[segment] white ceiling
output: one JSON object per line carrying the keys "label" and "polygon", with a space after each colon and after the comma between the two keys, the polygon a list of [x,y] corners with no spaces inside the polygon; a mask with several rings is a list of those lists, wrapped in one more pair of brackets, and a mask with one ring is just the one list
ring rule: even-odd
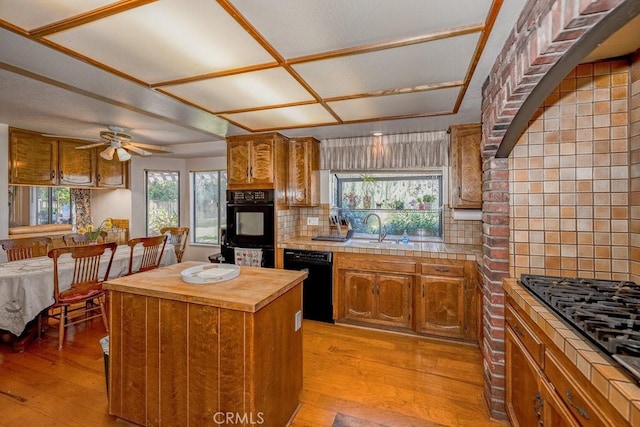
{"label": "white ceiling", "polygon": [[29,130],[94,139],[109,125],[124,126],[135,141],[170,146],[181,157],[224,154],[224,136],[254,132],[278,131],[289,137],[312,135],[319,139],[368,135],[374,131],[402,133],[447,129],[450,124],[480,122],[481,86],[526,0],[467,0],[289,0],[267,1],[243,0],[180,0],[140,1],[68,0],[60,3],[47,0],[0,0],[0,123]]}

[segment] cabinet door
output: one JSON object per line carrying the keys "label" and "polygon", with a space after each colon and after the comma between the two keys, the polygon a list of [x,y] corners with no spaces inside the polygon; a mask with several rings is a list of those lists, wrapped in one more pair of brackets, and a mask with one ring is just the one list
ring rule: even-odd
{"label": "cabinet door", "polygon": [[459,338],[464,338],[464,296],[465,282],[464,278],[443,277],[433,276],[421,276],[421,298],[419,310],[420,312],[418,328],[420,332],[429,333],[444,336]]}
{"label": "cabinet door", "polygon": [[15,131],[11,131],[9,153],[10,157],[10,184],[53,185],[57,183],[57,141],[47,138],[35,133]]}
{"label": "cabinet door", "polygon": [[452,208],[482,208],[482,164],[480,147],[481,143],[481,126],[479,125],[463,125],[451,127],[451,197],[450,204]]}
{"label": "cabinet door", "polygon": [[239,185],[248,183],[249,178],[250,146],[250,141],[228,141],[227,157],[228,185]]}
{"label": "cabinet door", "polygon": [[307,144],[306,141],[292,140],[289,146],[289,177],[290,195],[289,204],[295,206],[306,205],[307,201],[309,182],[309,164]]}
{"label": "cabinet door", "polygon": [[274,148],[272,140],[266,141],[252,141],[251,148],[249,170],[249,182],[257,185],[266,184],[273,184],[274,180]]}
{"label": "cabinet door", "polygon": [[116,159],[108,160],[98,156],[97,163],[97,184],[99,187],[120,188],[127,188],[127,178],[129,162],[122,162]]}
{"label": "cabinet door", "polygon": [[543,423],[544,427],[577,427],[580,425],[573,416],[558,396],[550,383],[543,378],[540,379],[540,387],[543,403]]}
{"label": "cabinet door", "polygon": [[73,186],[95,186],[96,166],[94,150],[90,149],[79,149],[77,148],[87,144],[71,141],[59,140],[58,145],[59,164],[58,171],[59,176],[58,179],[59,184]]}
{"label": "cabinet door", "polygon": [[373,319],[374,315],[374,287],[376,276],[370,273],[363,273],[352,271],[344,271],[344,317],[348,319],[359,320]]}
{"label": "cabinet door", "polygon": [[543,398],[540,389],[541,375],[533,360],[510,327],[506,327],[506,410],[512,425],[525,427],[542,425]]}
{"label": "cabinet door", "polygon": [[319,202],[319,143],[315,138],[290,139],[289,146],[289,205],[294,206],[316,206]]}
{"label": "cabinet door", "polygon": [[380,321],[393,326],[410,327],[411,319],[411,297],[411,277],[402,275],[379,274],[377,280],[376,288],[377,300],[377,317]]}

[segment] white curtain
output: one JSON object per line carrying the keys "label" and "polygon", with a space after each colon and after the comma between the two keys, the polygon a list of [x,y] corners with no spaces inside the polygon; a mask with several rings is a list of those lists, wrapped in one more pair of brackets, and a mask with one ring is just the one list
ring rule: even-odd
{"label": "white curtain", "polygon": [[320,145],[321,153],[321,169],[340,170],[405,169],[412,169],[434,167],[440,167],[448,165],[449,134],[445,131],[430,132],[361,137],[322,140]]}

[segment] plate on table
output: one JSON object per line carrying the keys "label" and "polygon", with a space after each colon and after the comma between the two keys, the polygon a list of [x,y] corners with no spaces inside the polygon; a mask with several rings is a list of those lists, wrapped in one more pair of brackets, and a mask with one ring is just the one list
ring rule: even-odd
{"label": "plate on table", "polygon": [[194,284],[206,284],[217,283],[230,280],[240,275],[240,267],[233,264],[208,264],[187,268],[181,272],[181,278],[183,282]]}

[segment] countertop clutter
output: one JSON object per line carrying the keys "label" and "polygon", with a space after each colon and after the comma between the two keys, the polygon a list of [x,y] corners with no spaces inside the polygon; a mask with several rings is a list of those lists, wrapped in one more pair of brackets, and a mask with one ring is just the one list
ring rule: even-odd
{"label": "countertop clutter", "polygon": [[344,252],[361,253],[383,255],[395,255],[463,260],[481,262],[482,256],[482,247],[478,245],[450,244],[439,242],[423,242],[413,241],[408,244],[396,243],[392,241],[372,242],[364,240],[352,239],[345,242],[336,242],[312,240],[308,237],[300,237],[279,242],[278,247],[281,248]]}

